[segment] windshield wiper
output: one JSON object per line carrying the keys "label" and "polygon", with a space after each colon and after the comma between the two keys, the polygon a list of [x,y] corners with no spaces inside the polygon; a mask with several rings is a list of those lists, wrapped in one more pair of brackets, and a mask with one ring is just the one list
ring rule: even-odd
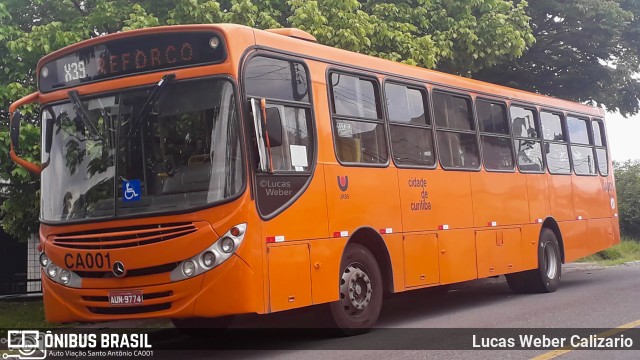
{"label": "windshield wiper", "polygon": [[68,92],[69,97],[73,105],[75,111],[78,115],[87,129],[89,130],[89,135],[98,135],[98,130],[95,125],[92,121],[91,117],[87,111],[82,104],[77,90],[73,90]]}
{"label": "windshield wiper", "polygon": [[171,80],[175,79],[175,74],[168,74],[163,76],[146,100],[137,116],[134,120],[132,124],[132,129],[135,129],[142,119],[147,117],[152,107],[159,97],[166,86]]}

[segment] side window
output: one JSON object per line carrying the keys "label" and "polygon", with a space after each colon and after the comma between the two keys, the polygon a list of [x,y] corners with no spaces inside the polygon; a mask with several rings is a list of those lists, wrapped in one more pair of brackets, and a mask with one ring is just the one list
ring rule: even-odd
{"label": "side window", "polygon": [[608,160],[606,144],[605,137],[604,124],[601,119],[594,119],[591,123],[596,155],[596,159],[599,172],[602,176],[608,176]]}
{"label": "side window", "polygon": [[543,134],[545,141],[545,152],[546,162],[550,173],[555,174],[571,174],[571,167],[569,161],[569,150],[562,126],[562,115],[545,111],[540,112]]}
{"label": "side window", "polygon": [[256,56],[249,61],[245,75],[245,84],[247,96],[253,98],[267,98],[265,126],[269,142],[273,170],[277,172],[306,172],[310,170],[313,158],[314,144],[308,90],[308,77],[304,67],[301,63],[260,56]]}
{"label": "side window", "polygon": [[477,115],[481,133],[482,149],[483,158],[485,169],[490,170],[504,171],[513,170],[514,164],[511,138],[509,132],[509,126],[506,112],[506,108],[503,104],[481,100],[477,100],[476,105]]}
{"label": "side window", "polygon": [[514,138],[515,151],[518,167],[521,172],[540,173],[545,171],[539,127],[537,119],[537,110],[514,105],[510,106],[510,112],[512,131]]}
{"label": "side window", "polygon": [[250,59],[245,75],[245,85],[249,96],[258,98],[277,99],[304,102],[309,103],[308,86],[308,78],[304,66],[300,63],[260,56],[257,56]]}
{"label": "side window", "polygon": [[435,158],[433,146],[432,127],[430,123],[428,113],[425,107],[427,96],[425,90],[392,83],[385,83],[385,96],[390,124],[390,133],[392,148],[392,154],[395,164],[409,166],[435,166]]}
{"label": "side window", "polygon": [[433,92],[433,100],[434,118],[437,129],[438,150],[441,164],[443,168],[478,169],[480,164],[479,157],[478,145],[470,99],[466,97],[437,91]]}
{"label": "side window", "polygon": [[591,146],[589,137],[588,124],[588,120],[571,116],[567,116],[567,127],[571,144],[572,162],[575,173],[579,175],[596,175],[596,163],[594,153],[595,149]]}
{"label": "side window", "polygon": [[387,153],[384,126],[378,94],[378,84],[376,80],[335,72],[330,74],[332,102],[332,116],[335,128],[335,144],[337,158],[342,162],[350,163],[383,164],[387,162]]}

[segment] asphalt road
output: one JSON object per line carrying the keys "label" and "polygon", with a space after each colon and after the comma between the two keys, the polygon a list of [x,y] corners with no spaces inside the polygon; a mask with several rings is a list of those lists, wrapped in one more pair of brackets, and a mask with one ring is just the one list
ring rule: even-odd
{"label": "asphalt road", "polygon": [[[426,337],[439,342],[436,334],[428,328],[469,328],[481,334],[487,334],[487,328],[596,328],[603,331],[634,322],[633,327],[640,327],[640,264],[603,268],[580,265],[568,265],[563,270],[561,287],[556,293],[524,295],[511,293],[503,277],[458,284],[444,295],[422,290],[392,295],[386,299],[376,328],[367,334],[348,338],[336,338],[323,333],[300,331],[274,331],[245,332],[244,327],[272,328],[276,327],[289,328],[315,327],[323,319],[321,309],[313,308],[264,316],[244,316],[236,319],[229,332],[200,339],[185,336],[173,329],[159,331],[153,341],[155,358],[217,359],[225,358],[242,359],[274,358],[289,359],[473,359],[530,359],[539,356],[562,359],[625,359],[640,358],[640,351],[596,351],[576,350],[561,354],[548,350],[423,350]],[[442,331],[448,337],[440,340],[456,343],[450,333]],[[222,350],[214,348],[230,346],[242,350]],[[468,346],[468,337],[463,339],[462,346]]]}

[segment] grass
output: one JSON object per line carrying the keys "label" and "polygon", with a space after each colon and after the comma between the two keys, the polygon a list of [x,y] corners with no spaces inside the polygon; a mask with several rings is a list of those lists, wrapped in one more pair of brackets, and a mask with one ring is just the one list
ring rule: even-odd
{"label": "grass", "polygon": [[0,302],[0,329],[36,329],[58,327],[59,325],[46,322],[44,315],[44,306],[42,300],[26,300],[24,301],[4,301]]}
{"label": "grass", "polygon": [[580,260],[582,262],[597,262],[602,265],[609,266],[622,264],[627,262],[640,260],[640,240],[626,237],[623,237],[620,243],[614,246],[587,257]]}

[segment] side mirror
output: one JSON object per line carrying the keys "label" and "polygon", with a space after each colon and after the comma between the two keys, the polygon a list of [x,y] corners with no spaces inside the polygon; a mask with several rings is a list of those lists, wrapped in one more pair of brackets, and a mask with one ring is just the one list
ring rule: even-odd
{"label": "side mirror", "polygon": [[22,113],[21,115],[20,111],[16,110],[13,114],[10,121],[10,135],[12,144],[15,149],[17,149],[19,145],[20,126],[20,122],[22,118]]}
{"label": "side mirror", "polygon": [[266,108],[266,128],[268,136],[268,143],[269,147],[274,147],[283,145],[282,144],[283,133],[282,122],[279,109],[278,108],[273,107],[269,108]]}

